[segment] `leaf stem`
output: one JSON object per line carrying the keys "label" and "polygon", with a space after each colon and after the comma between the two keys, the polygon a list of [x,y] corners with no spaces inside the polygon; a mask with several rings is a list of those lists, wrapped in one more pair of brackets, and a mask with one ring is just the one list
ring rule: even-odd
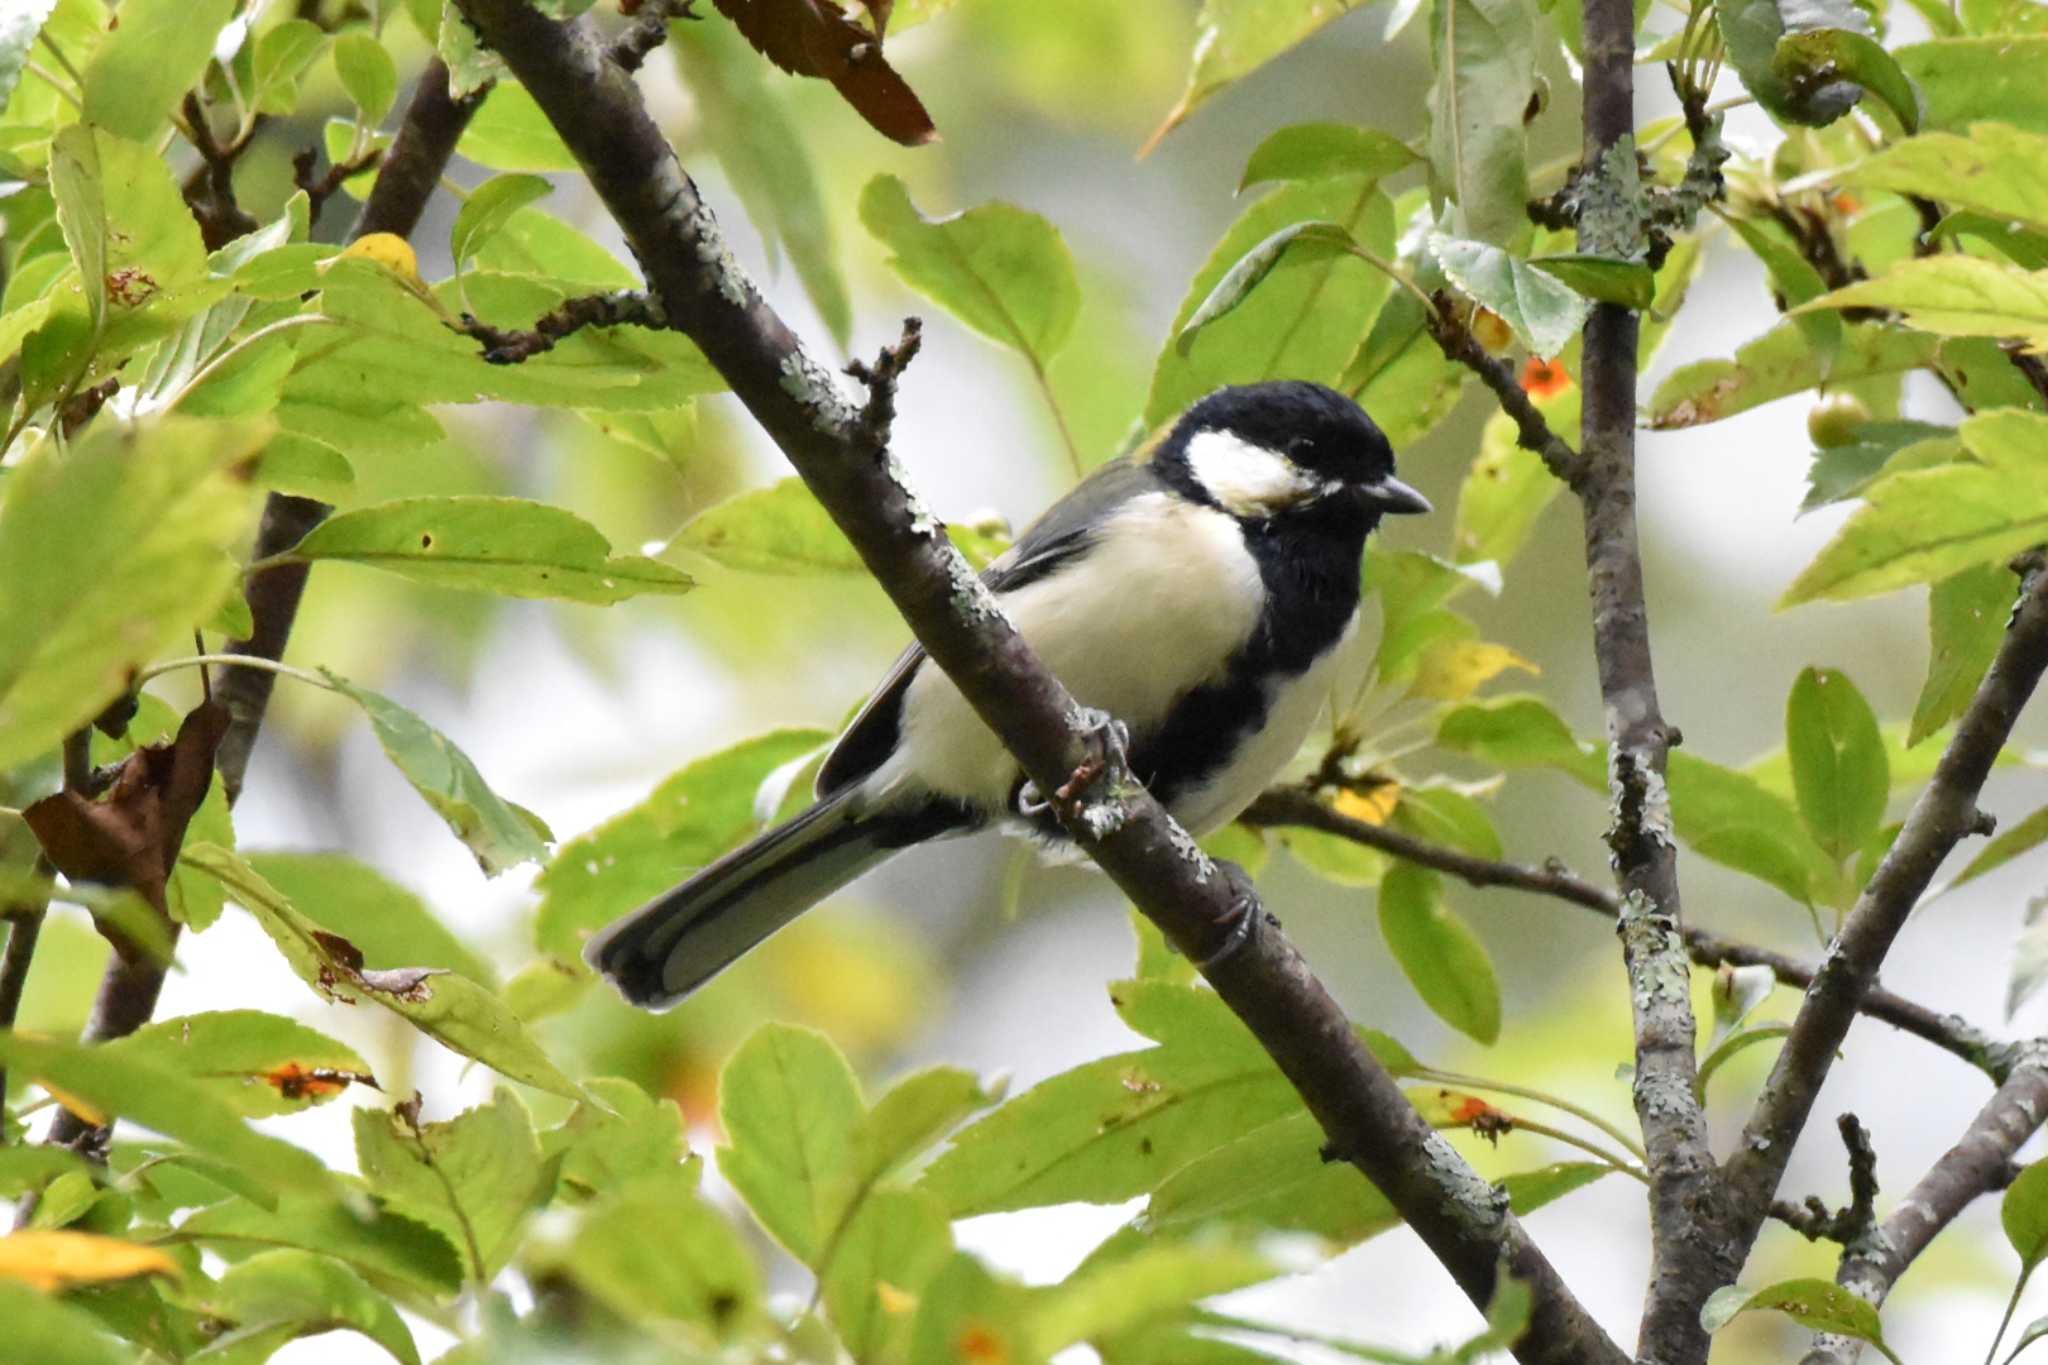
{"label": "leaf stem", "polygon": [[1069,465],[1076,478],[1081,478],[1085,473],[1077,443],[1050,380],[1048,371],[1035,355],[1026,352],[1026,357],[1053,418],[1067,454]]}
{"label": "leaf stem", "polygon": [[1569,1101],[1536,1089],[1498,1080],[1429,1068],[1425,1068],[1413,1073],[1417,1078],[1444,1085],[1509,1095],[1543,1104],[1580,1119],[1612,1138],[1639,1161],[1647,1159],[1638,1143],[1617,1126],[1596,1114]]}
{"label": "leaf stem", "polygon": [[290,677],[327,691],[337,691],[333,684],[318,674],[273,660],[251,655],[222,653],[196,655],[163,661],[150,666],[137,675],[135,682],[136,688],[157,677],[176,670],[195,667],[220,666],[250,668]]}
{"label": "leaf stem", "polygon": [[231,361],[260,341],[291,328],[310,325],[334,325],[336,320],[321,314],[297,314],[277,321],[260,328],[219,353],[196,372],[163,407],[167,411],[174,410],[194,391]]}

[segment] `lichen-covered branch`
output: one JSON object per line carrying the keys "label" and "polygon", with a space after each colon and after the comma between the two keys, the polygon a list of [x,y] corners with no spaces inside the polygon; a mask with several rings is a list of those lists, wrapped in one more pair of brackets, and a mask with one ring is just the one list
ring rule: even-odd
{"label": "lichen-covered branch", "polygon": [[1752,1238],[1861,1001],[1873,986],[1888,950],[1945,857],[1964,836],[1983,828],[1976,801],[1996,757],[2048,664],[2048,573],[2037,569],[2027,580],[1998,653],[1928,783],[1914,803],[1899,834],[1847,917],[1799,1012],[1725,1174],[1739,1225]]}
{"label": "lichen-covered branch", "polygon": [[1195,961],[1300,1092],[1339,1155],[1371,1177],[1475,1303],[1488,1300],[1502,1269],[1532,1286],[1536,1308],[1531,1328],[1514,1350],[1521,1361],[1617,1363],[1625,1358],[1590,1319],[1490,1186],[1416,1113],[1242,879],[1211,861],[1121,767],[1106,730],[1044,669],[874,439],[872,416],[852,406],[736,264],[710,211],[646,112],[628,73],[612,61],[588,23],[550,21],[521,0],[458,0],[466,17],[521,81],[577,158],[623,231],[673,325],[690,336],[825,506],[935,661],[1003,740],[1041,792],[1068,792],[1053,802],[1070,832],[1177,947]]}
{"label": "lichen-covered branch", "polygon": [[[1845,1248],[1836,1281],[1874,1305],[1881,1304],[1897,1281],[1938,1234],[1978,1197],[2004,1187],[2010,1181],[2015,1153],[2048,1117],[2048,1045],[2031,1044],[2005,1081],[1973,1119],[1960,1139],[1931,1166],[1887,1219]],[[1821,1333],[1801,1365],[1854,1365],[1864,1343],[1852,1338]]]}

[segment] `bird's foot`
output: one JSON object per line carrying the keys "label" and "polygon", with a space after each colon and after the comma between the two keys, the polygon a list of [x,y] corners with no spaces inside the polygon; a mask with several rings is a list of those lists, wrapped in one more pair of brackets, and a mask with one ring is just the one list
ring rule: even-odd
{"label": "bird's foot", "polygon": [[1218,945],[1194,965],[1205,976],[1240,953],[1256,938],[1261,922],[1271,917],[1264,912],[1255,887],[1247,873],[1236,863],[1219,859],[1216,864],[1232,887],[1233,897],[1227,917],[1217,925],[1222,935]]}
{"label": "bird's foot", "polygon": [[1079,720],[1096,738],[1097,751],[1083,760],[1047,801],[1034,781],[1027,780],[1020,786],[1014,799],[1016,813],[1028,819],[1040,818],[1049,814],[1070,813],[1083,801],[1090,790],[1107,775],[1117,774],[1126,770],[1129,741],[1128,727],[1108,713],[1094,708],[1082,708]]}

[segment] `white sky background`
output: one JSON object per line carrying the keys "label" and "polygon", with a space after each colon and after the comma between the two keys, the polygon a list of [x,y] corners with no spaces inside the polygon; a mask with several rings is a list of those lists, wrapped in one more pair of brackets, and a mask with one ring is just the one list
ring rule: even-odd
{"label": "white sky background", "polygon": [[[1641,506],[1664,708],[1697,752],[1736,764],[1781,738],[1784,695],[1804,663],[1845,666],[1884,715],[1904,714],[1925,668],[1924,594],[1773,616],[1770,603],[1843,519],[1839,508],[1796,519],[1806,483],[1803,398],[1688,433],[1642,433]],[[592,672],[557,628],[558,609],[521,604],[506,612],[466,693],[401,668],[384,686],[457,739],[499,790],[539,811],[564,840],[616,812],[687,761],[776,723],[832,724],[860,676],[878,676],[894,646],[884,639],[741,684],[675,630],[625,607],[599,625],[632,631],[617,677]],[[1154,161],[1134,168],[1121,144],[1041,161],[1028,182],[977,185],[973,197],[1008,197],[1053,216],[1079,252],[1110,243],[1160,337],[1186,280],[1236,208],[1226,200],[1244,151],[1269,129],[1303,117],[1375,118],[1369,107],[1293,109],[1303,65],[1294,62],[1200,113]],[[1108,1008],[1103,986],[1129,969],[1130,937],[1117,899],[1079,873],[1056,873],[1070,904],[978,938],[951,1009],[902,1063],[943,1060],[1015,1076],[1013,1091],[1084,1060],[1137,1045]],[[1042,439],[1040,410],[1013,362],[923,304],[861,298],[856,350],[872,352],[910,305],[927,319],[927,344],[905,388],[897,450],[931,504],[954,517],[995,505],[1020,525],[1057,492],[1057,464],[1042,451],[1009,461],[977,454],[1009,433]],[[1843,1200],[1846,1182],[1832,1118],[1850,1108],[1876,1136],[1885,1212],[1972,1115],[1989,1088],[1961,1063],[1879,1026],[1858,1025],[1782,1192]],[[339,771],[351,851],[421,890],[461,934],[517,952],[530,900],[517,873],[488,884],[387,765],[363,726],[342,741]],[[1414,1351],[1465,1335],[1477,1316],[1409,1234],[1396,1231],[1306,1276],[1234,1297],[1235,1312]],[[2038,1003],[2008,1029],[2000,1015],[2013,935],[2041,868],[2030,859],[1924,914],[1907,929],[1884,974],[1887,986],[2003,1033],[2045,1027]],[[1484,626],[1546,667],[1542,685],[1583,733],[1598,727],[1587,660],[1576,515],[1560,498]],[[1632,1343],[1647,1251],[1640,1189],[1616,1178],[1582,1191],[1530,1219],[1533,1233],[1604,1326]],[[1496,949],[1513,1011],[1552,1007],[1576,990],[1624,992],[1611,937],[1567,908],[1510,897],[1486,901],[1452,893]],[[166,1016],[231,1004],[290,1012],[365,1048],[383,1049],[376,1017],[313,1003],[244,915],[232,912],[206,935],[188,940],[160,1012]],[[1365,897],[1347,920],[1305,916],[1304,945],[1355,1014],[1445,1065],[1487,1071],[1486,1056],[1431,1021],[1383,959]],[[1936,1293],[1917,1273],[1885,1320],[1890,1341],[1911,1362],[1977,1357],[1988,1341],[2014,1266],[1986,1201],[1951,1236],[1974,1244],[1975,1285]],[[1729,353],[1766,323],[1762,274],[1722,237],[1641,397],[1676,364]],[[962,1243],[1034,1281],[1062,1275],[1125,1211],[1056,1210],[975,1220],[960,1227]],[[961,918],[996,917],[1000,846],[982,841],[907,855],[860,889],[875,903],[930,903],[934,884],[951,886]],[[336,821],[295,778],[287,752],[267,742],[259,751],[238,835],[247,847],[333,847]],[[1510,856],[1532,862],[1559,851],[1584,874],[1599,875],[1597,802],[1566,801],[1572,844],[1550,845],[1553,793],[1540,775],[1511,781],[1499,807]],[[1785,904],[1759,915],[1753,886],[1681,855],[1689,916],[1813,953]],[[1480,410],[1468,395],[1462,443],[1430,442],[1402,467],[1442,509],[1400,543],[1439,548]],[[428,1046],[419,1067],[438,1116],[488,1092],[491,1078]],[[339,1105],[278,1127],[341,1166],[352,1162],[344,1111]],[[1987,804],[2008,826],[2045,799],[2042,780],[2001,775]],[[277,1358],[297,1364],[369,1358],[363,1339],[340,1334],[299,1343]],[[1382,19],[1369,13],[1328,34],[1321,62],[1372,48]],[[1790,1358],[1805,1338],[1749,1332],[1716,1360]],[[1550,972],[1526,970],[1515,943],[1564,937],[1584,948]],[[1269,880],[1283,919],[1320,894],[1275,856]],[[756,241],[716,175],[702,175],[715,207],[757,270]],[[786,267],[769,292],[806,336],[823,336]],[[1595,1073],[1580,1097],[1627,1121],[1626,1084]],[[879,256],[842,203],[838,239],[849,268]],[[1643,68],[1645,118],[1667,112],[1660,73]],[[846,679],[826,697],[806,690],[800,671]],[[1214,167],[1199,176],[1160,161],[1200,153]],[[771,450],[754,453],[761,482],[785,472]],[[1769,125],[1738,114],[1733,132],[1762,140]],[[1570,622],[1550,637],[1528,635],[1530,617]],[[2035,1290],[2016,1320],[2048,1310],[2048,1291]],[[2036,713],[2022,722],[2023,742],[2048,734]],[[730,590],[783,591],[784,585],[730,580]],[[1527,1166],[1554,1158],[1523,1138]],[[530,743],[537,727],[574,742]]]}

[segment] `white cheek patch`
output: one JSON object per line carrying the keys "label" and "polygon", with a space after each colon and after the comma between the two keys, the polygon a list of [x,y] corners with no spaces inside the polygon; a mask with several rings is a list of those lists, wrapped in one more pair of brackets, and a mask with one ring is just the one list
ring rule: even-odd
{"label": "white cheek patch", "polygon": [[1194,434],[1186,448],[1186,459],[1194,475],[1224,509],[1237,516],[1268,516],[1335,490],[1335,483],[1312,475],[1281,454],[1224,431],[1206,430]]}

